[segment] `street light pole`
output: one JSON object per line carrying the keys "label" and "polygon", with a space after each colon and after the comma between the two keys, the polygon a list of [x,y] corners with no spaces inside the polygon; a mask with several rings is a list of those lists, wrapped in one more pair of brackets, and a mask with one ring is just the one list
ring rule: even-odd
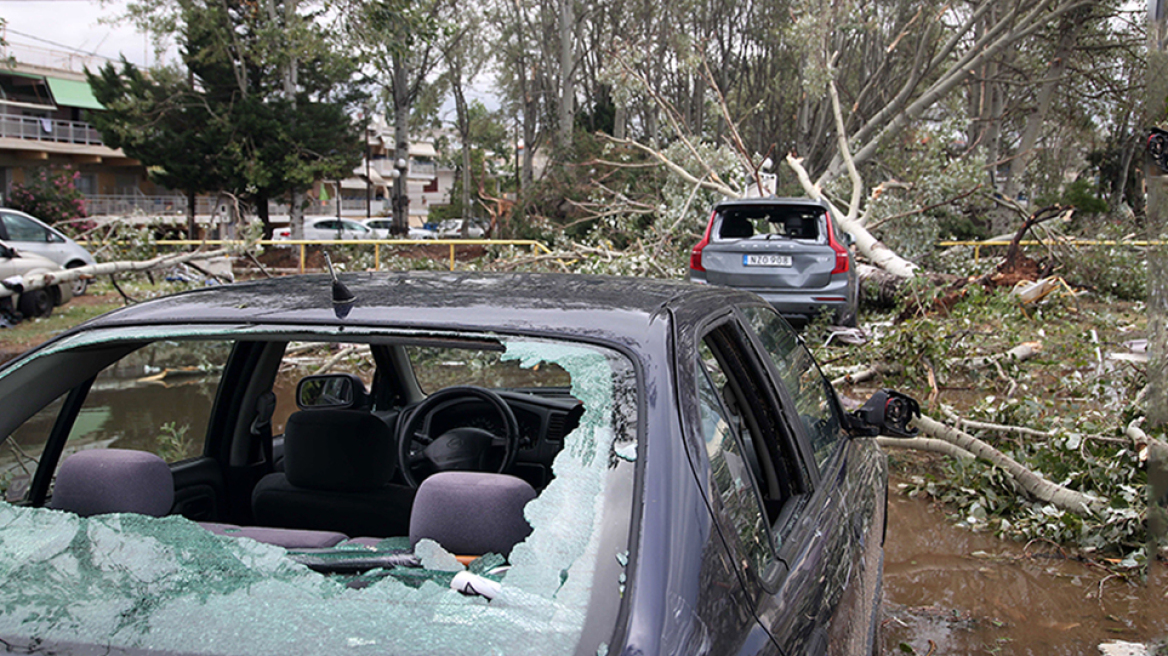
{"label": "street light pole", "polygon": [[370,160],[369,132],[370,118],[370,107],[366,104],[365,113],[364,140],[365,144],[364,152],[366,183],[367,187],[366,200],[366,207],[367,219],[371,219],[371,183]]}

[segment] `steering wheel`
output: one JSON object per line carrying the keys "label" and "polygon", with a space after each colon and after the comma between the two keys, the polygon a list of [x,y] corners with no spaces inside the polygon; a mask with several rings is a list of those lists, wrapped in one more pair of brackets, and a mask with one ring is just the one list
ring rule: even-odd
{"label": "steering wheel", "polygon": [[[452,386],[433,393],[413,409],[410,415],[400,426],[398,438],[399,460],[404,478],[411,487],[417,488],[422,480],[431,473],[454,470],[471,471],[492,471],[490,463],[492,454],[497,454],[500,447],[503,451],[502,463],[492,470],[501,473],[510,469],[515,460],[519,445],[520,435],[517,421],[511,409],[498,394],[488,389],[476,386]],[[453,428],[437,436],[429,435],[430,415],[443,404],[468,397],[486,402],[503,419],[507,434],[499,436],[485,429],[469,426]]]}

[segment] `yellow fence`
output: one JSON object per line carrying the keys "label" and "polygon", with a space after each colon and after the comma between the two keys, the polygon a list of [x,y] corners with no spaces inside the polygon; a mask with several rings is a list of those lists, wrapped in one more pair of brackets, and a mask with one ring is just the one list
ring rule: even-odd
{"label": "yellow fence", "polygon": [[[1140,247],[1162,246],[1167,242],[1156,240],[1152,241],[1142,240],[1060,240],[1054,241],[1022,240],[1019,245],[1028,246],[1055,245],[1076,247],[1081,246],[1121,246]],[[1009,246],[1012,242],[1008,240],[986,240],[984,241],[943,241],[935,243],[937,247],[969,246],[974,248],[975,261],[980,259],[980,249],[984,247]]]}
{"label": "yellow fence", "polygon": [[[306,270],[307,247],[311,245],[328,246],[336,245],[345,246],[374,246],[374,269],[380,268],[380,250],[382,246],[428,246],[441,245],[449,247],[449,267],[451,271],[455,270],[455,255],[457,246],[507,246],[526,247],[535,252],[550,254],[550,250],[540,242],[532,240],[445,239],[426,239],[422,240],[400,239],[356,240],[305,240],[282,239],[278,240],[261,240],[256,243],[268,247],[295,247],[299,249],[299,271],[303,274]],[[159,240],[154,243],[159,246],[241,246],[246,243],[238,240]]]}

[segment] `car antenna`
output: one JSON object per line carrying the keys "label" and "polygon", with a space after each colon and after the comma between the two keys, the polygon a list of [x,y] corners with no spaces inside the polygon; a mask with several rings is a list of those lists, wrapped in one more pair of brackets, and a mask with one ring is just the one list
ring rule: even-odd
{"label": "car antenna", "polygon": [[344,308],[343,315],[339,306],[351,305],[356,299],[355,295],[339,280],[330,258],[329,254],[326,250],[324,254],[327,267],[332,280],[332,301],[340,317],[348,314],[349,307]]}

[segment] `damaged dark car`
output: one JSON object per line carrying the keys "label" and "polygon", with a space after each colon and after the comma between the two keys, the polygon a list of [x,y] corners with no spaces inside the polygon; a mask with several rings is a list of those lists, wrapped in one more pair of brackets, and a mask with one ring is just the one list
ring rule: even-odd
{"label": "damaged dark car", "polygon": [[5,500],[0,506],[0,639],[13,648],[60,653],[351,654],[864,654],[873,652],[878,623],[888,469],[872,433],[905,434],[916,404],[891,392],[877,397],[857,413],[847,414],[805,346],[769,303],[750,293],[677,282],[562,275],[373,273],[295,277],[196,290],[118,310],[78,327],[0,368],[0,430],[7,447],[0,456]]}

